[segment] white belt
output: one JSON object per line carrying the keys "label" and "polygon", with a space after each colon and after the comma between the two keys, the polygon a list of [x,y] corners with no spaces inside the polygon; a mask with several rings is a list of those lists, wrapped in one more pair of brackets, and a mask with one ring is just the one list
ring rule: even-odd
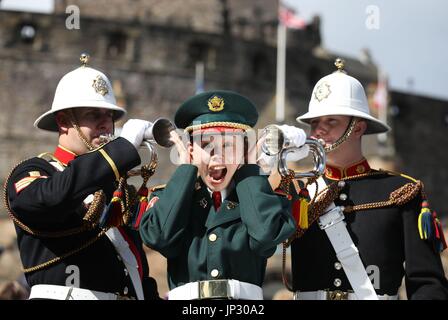
{"label": "white belt", "polygon": [[263,294],[262,290],[259,286],[249,283],[236,280],[209,280],[203,281],[191,282],[176,288],[168,292],[168,300],[185,300],[208,299],[234,299],[257,300],[263,300]]}
{"label": "white belt", "polygon": [[[296,291],[294,294],[294,300],[358,300],[357,296],[352,292],[333,291],[323,290],[319,290],[317,291],[312,291],[304,292]],[[379,300],[398,300],[398,295],[390,295],[384,294],[386,295],[377,295]]]}
{"label": "white belt", "polygon": [[377,296],[372,284],[368,276],[364,266],[359,256],[358,248],[354,244],[347,230],[343,212],[341,207],[337,207],[332,203],[329,207],[327,213],[319,217],[319,227],[325,231],[335,251],[337,257],[340,262],[355,293],[360,300],[377,300]]}
{"label": "white belt", "polygon": [[[336,256],[340,262],[347,277],[355,293],[359,300],[377,300],[378,298],[359,255],[358,249],[353,242],[347,229],[344,218],[343,208],[336,207],[334,203],[331,203],[324,214],[319,217],[318,221],[320,229],[325,232],[336,254]],[[309,189],[310,197],[318,194],[319,190],[312,184]],[[317,181],[319,186],[327,186],[325,181],[321,176]]]}
{"label": "white belt", "polygon": [[90,290],[64,286],[52,285],[35,285],[31,287],[29,299],[41,299],[64,300],[129,300],[130,298],[111,293],[108,293]]}
{"label": "white belt", "polygon": [[136,258],[130,249],[128,243],[121,234],[119,230],[115,227],[110,229],[106,232],[106,236],[110,239],[116,250],[122,258],[125,265],[128,271],[133,285],[137,296],[138,300],[144,300],[144,295],[142,286],[142,282],[139,275],[138,268],[138,264]]}

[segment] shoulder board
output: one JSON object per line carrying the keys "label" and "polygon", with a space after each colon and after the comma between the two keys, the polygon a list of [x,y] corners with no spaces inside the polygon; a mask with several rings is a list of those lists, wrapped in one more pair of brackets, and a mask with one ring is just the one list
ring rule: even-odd
{"label": "shoulder board", "polygon": [[38,158],[40,158],[46,161],[52,165],[57,171],[62,171],[65,169],[66,165],[64,164],[52,154],[48,152],[46,152],[38,155]]}
{"label": "shoulder board", "polygon": [[51,153],[49,152],[46,152],[39,154],[37,157],[47,161],[49,162],[51,161],[55,161],[59,163],[61,162]]}
{"label": "shoulder board", "polygon": [[166,184],[163,184],[159,185],[153,186],[149,188],[150,192],[152,192],[164,189],[166,186]]}

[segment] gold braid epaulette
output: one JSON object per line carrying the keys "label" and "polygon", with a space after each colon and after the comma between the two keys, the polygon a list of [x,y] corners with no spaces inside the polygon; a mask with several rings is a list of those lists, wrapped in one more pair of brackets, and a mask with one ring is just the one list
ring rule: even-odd
{"label": "gold braid epaulette", "polygon": [[3,196],[4,204],[9,216],[17,226],[26,232],[34,236],[45,238],[54,238],[65,237],[77,234],[94,229],[98,222],[101,213],[105,205],[105,193],[101,190],[95,192],[94,199],[90,205],[89,208],[83,218],[83,223],[81,226],[65,230],[51,232],[32,229],[18,219],[12,211],[10,207],[7,192],[7,186],[14,170],[22,164],[30,159],[22,161],[13,167],[6,179],[4,185],[4,191]]}
{"label": "gold braid epaulette", "polygon": [[[60,238],[78,234],[92,230],[97,226],[100,215],[105,205],[105,193],[101,190],[95,192],[94,199],[90,205],[89,209],[83,218],[83,223],[81,226],[65,230],[50,232],[32,229],[19,220],[13,213],[10,207],[7,191],[8,183],[15,169],[19,167],[22,164],[31,159],[27,159],[20,162],[12,168],[5,181],[4,186],[3,198],[5,207],[7,210],[9,216],[16,225],[23,230],[33,236],[44,238]],[[68,251],[50,260],[32,267],[22,269],[24,274],[40,270],[48,267],[88,247],[94,243],[105,234],[106,230],[101,230],[95,236],[81,245],[81,246]],[[38,156],[42,159],[45,154],[42,154]]]}
{"label": "gold braid epaulette", "polygon": [[[388,200],[351,206],[344,207],[344,213],[351,213],[364,210],[376,209],[393,206],[401,206],[407,203],[416,197],[419,193],[424,193],[423,188],[423,183],[419,180],[414,179],[408,176],[389,171],[381,170],[377,171],[375,170],[368,173],[347,177],[330,184],[316,195],[314,200],[310,203],[308,211],[309,212],[308,221],[310,226],[323,214],[328,206],[338,198],[340,190],[344,188],[337,183],[340,181],[344,181],[357,180],[369,176],[389,174],[401,176],[412,181],[391,192]],[[295,234],[285,242],[288,247],[294,239],[302,236],[306,231],[306,230],[298,228]]]}

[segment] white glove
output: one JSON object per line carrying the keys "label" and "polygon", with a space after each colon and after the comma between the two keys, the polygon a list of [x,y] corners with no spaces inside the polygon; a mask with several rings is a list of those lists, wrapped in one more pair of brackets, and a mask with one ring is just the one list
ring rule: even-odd
{"label": "white glove", "polygon": [[261,153],[257,160],[257,164],[258,164],[265,174],[270,174],[273,168],[276,163],[277,156],[270,156],[263,152],[261,152]]}
{"label": "white glove", "polygon": [[[281,125],[280,128],[286,136],[286,139],[290,141],[289,147],[302,147],[298,149],[295,149],[287,154],[286,161],[298,161],[302,159],[307,157],[309,153],[309,146],[305,145],[306,139],[306,133],[301,129],[293,126],[285,125]],[[276,163],[277,156],[270,156],[262,152],[257,160],[257,162],[263,170],[265,172],[270,172],[273,168]]]}
{"label": "white glove", "polygon": [[286,159],[288,161],[295,162],[307,157],[309,153],[309,146],[307,145],[303,145],[301,148],[297,149],[295,149],[287,154]]}
{"label": "white glove", "polygon": [[302,159],[307,157],[309,153],[309,146],[305,145],[306,139],[306,133],[301,129],[294,126],[285,125],[281,125],[280,127],[288,140],[291,141],[289,147],[302,147],[287,154],[287,161],[298,161]]}
{"label": "white glove", "polygon": [[146,136],[150,136],[150,131],[152,127],[152,123],[148,121],[137,119],[129,119],[124,125],[119,136],[124,138],[134,145],[135,148],[138,149],[142,143]]}
{"label": "white glove", "polygon": [[290,142],[290,147],[300,147],[305,144],[306,140],[306,133],[301,129],[294,126],[285,125],[281,125],[280,128],[283,132],[288,140],[292,142]]}

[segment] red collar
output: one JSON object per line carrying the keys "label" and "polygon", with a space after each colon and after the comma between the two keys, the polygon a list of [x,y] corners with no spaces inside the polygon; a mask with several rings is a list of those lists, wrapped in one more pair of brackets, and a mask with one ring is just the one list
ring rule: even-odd
{"label": "red collar", "polygon": [[74,160],[77,155],[74,153],[65,148],[60,145],[59,144],[54,153],[54,156],[61,162],[65,165],[67,165],[70,161]]}
{"label": "red collar", "polygon": [[351,165],[345,168],[340,168],[333,166],[327,165],[325,171],[325,175],[328,179],[337,180],[347,177],[349,177],[369,172],[371,169],[366,159],[361,160],[361,161]]}

